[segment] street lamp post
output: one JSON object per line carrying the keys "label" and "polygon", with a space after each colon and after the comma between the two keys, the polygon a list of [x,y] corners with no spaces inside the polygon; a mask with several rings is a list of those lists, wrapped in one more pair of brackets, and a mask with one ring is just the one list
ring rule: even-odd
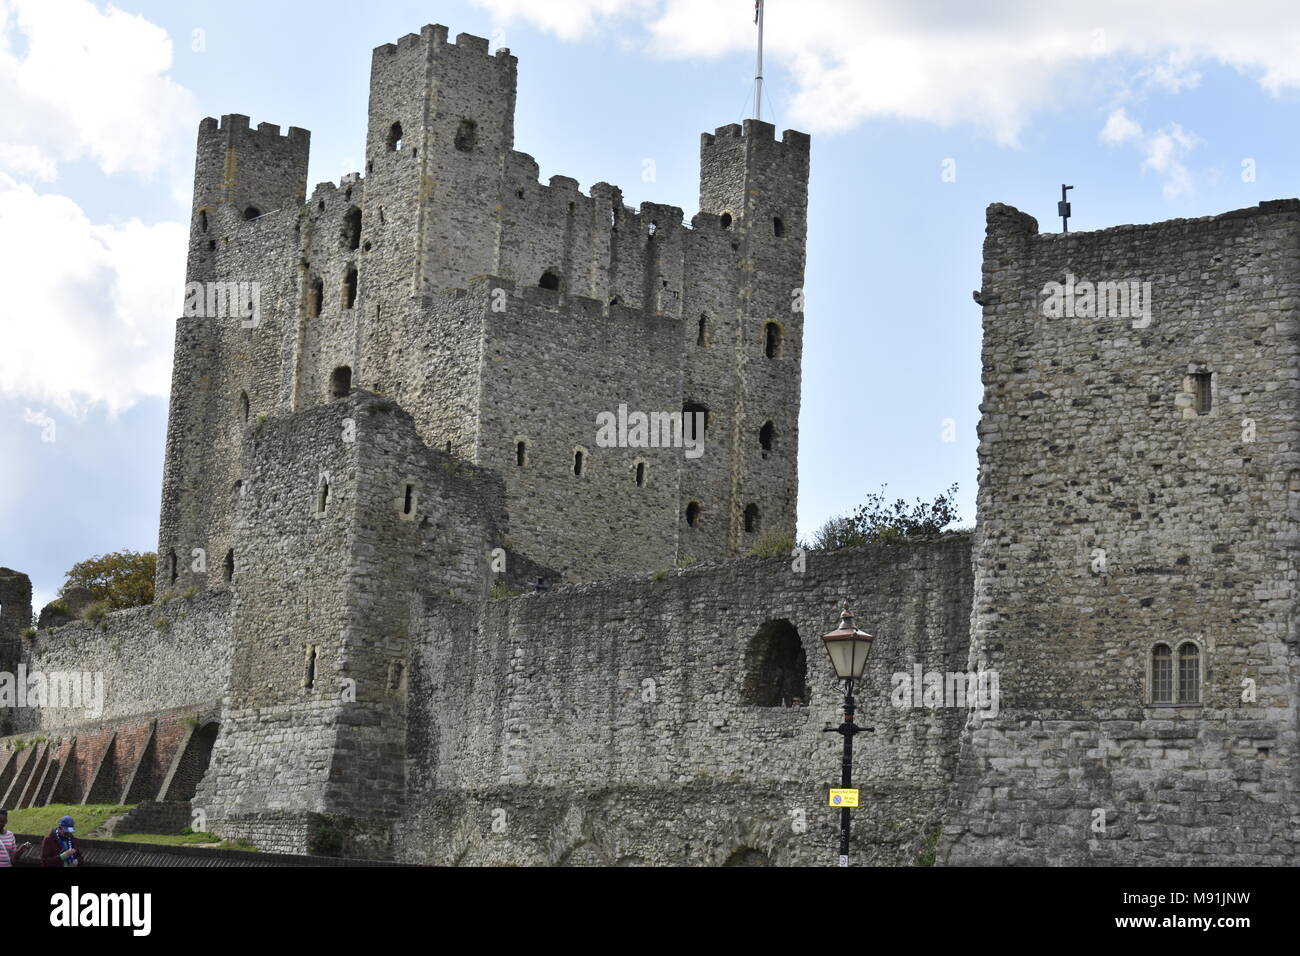
{"label": "street lamp post", "polygon": [[[846,604],[842,611],[839,628],[822,636],[838,678],[845,681],[844,721],[837,727],[826,727],[825,732],[836,732],[842,735],[844,742],[841,779],[841,789],[850,792],[852,785],[852,751],[853,737],[858,733],[874,729],[857,726],[854,721],[856,703],[853,694],[854,680],[861,680],[872,645],[873,636],[856,628],[853,623],[853,616]],[[848,866],[850,830],[850,809],[849,793],[842,793],[844,804],[840,809],[840,837],[839,866]]]}

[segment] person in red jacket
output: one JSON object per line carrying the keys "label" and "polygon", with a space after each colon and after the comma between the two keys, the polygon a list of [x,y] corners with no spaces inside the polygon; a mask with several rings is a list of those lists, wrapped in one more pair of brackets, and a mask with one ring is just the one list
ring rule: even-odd
{"label": "person in red jacket", "polygon": [[44,839],[42,845],[42,867],[77,866],[83,862],[83,858],[74,836],[74,820],[69,816],[64,816]]}

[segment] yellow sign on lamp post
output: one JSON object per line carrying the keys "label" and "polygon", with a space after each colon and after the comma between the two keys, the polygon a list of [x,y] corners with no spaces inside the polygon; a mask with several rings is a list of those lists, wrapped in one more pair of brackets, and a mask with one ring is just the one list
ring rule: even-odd
{"label": "yellow sign on lamp post", "polygon": [[839,808],[857,808],[859,805],[859,791],[856,789],[837,789],[833,788],[829,790],[829,806]]}

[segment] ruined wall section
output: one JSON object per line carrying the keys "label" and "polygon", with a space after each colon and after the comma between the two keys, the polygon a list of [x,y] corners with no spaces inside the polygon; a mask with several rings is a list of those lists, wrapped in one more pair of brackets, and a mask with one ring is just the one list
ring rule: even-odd
{"label": "ruined wall section", "polygon": [[229,682],[233,648],[231,638],[231,596],[227,591],[113,612],[96,622],[78,621],[40,632],[23,643],[22,661],[29,674],[39,671],[44,674],[102,675],[102,712],[95,714],[86,707],[49,706],[20,708],[15,715],[14,733],[77,727],[88,722],[129,717],[186,705],[212,707],[225,695]]}
{"label": "ruined wall section", "polygon": [[[508,864],[603,863],[719,864],[748,849],[780,864],[829,861],[839,816],[825,807],[827,786],[838,781],[841,739],[821,729],[839,718],[842,694],[820,641],[846,598],[878,641],[859,695],[861,722],[876,732],[857,737],[855,762],[864,798],[854,824],[855,853],[877,863],[910,863],[937,829],[954,761],[964,709],[895,708],[891,703],[895,672],[965,670],[972,577],[968,536],[951,536],[810,556],[805,574],[795,574],[786,560],[744,560],[674,572],[661,581],[644,578],[560,587],[549,593],[487,602],[477,620],[463,608],[430,608],[423,625],[411,689],[409,826],[400,859],[423,863]],[[764,624],[775,620],[794,625],[806,660],[809,707],[764,707],[745,703],[751,643]],[[504,832],[492,827],[504,812]]]}
{"label": "ruined wall section", "polygon": [[[288,401],[281,403],[285,409],[302,409],[334,400],[336,390],[347,391],[344,385],[370,385],[357,379],[362,371],[358,366],[359,342],[367,299],[365,260],[368,254],[364,205],[364,181],[351,173],[339,184],[319,183],[298,216],[302,256],[297,266],[300,301],[284,326],[283,353],[292,360],[286,365],[291,377],[287,383]],[[347,369],[346,376],[336,382],[334,375],[338,369]]]}
{"label": "ruined wall section", "polygon": [[[1298,332],[1300,203],[1290,200],[1212,217],[1065,235],[1038,235],[1035,220],[1002,204],[989,207],[983,283],[984,365],[972,658],[1001,672],[1002,714],[968,729],[959,784],[940,856],[954,863],[1159,864],[1295,862],[1297,637],[1294,626],[1300,461]],[[1045,286],[1074,281],[1150,282],[1151,314],[1045,315]],[[1201,659],[1201,703],[1193,707],[1152,704],[1148,667],[1157,640],[1176,648],[1190,638]],[[1209,407],[1197,409],[1196,375],[1207,374]],[[1105,833],[1092,829],[1097,809],[1105,811]]]}

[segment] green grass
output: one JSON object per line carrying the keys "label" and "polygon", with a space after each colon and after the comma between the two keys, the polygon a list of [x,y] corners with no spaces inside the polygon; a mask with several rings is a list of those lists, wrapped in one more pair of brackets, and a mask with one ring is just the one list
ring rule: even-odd
{"label": "green grass", "polygon": [[97,839],[131,843],[178,846],[204,844],[215,845],[221,849],[258,850],[256,846],[237,840],[225,840],[211,833],[193,831],[175,834],[126,833],[112,836],[92,835],[92,831],[100,826],[110,818],[128,812],[134,805],[53,805],[44,807],[10,811],[8,828],[13,832],[40,835],[48,833],[63,815],[73,816],[77,836],[84,839]]}
{"label": "green grass", "polygon": [[12,832],[42,835],[49,832],[62,816],[68,815],[74,818],[76,836],[89,839],[92,831],[104,823],[109,818],[129,811],[133,805],[102,804],[98,805],[51,805],[43,807],[10,810],[8,827]]}
{"label": "green grass", "polygon": [[213,834],[200,832],[193,832],[188,834],[127,834],[115,835],[109,839],[121,842],[166,845],[215,844],[221,843],[221,838]]}

